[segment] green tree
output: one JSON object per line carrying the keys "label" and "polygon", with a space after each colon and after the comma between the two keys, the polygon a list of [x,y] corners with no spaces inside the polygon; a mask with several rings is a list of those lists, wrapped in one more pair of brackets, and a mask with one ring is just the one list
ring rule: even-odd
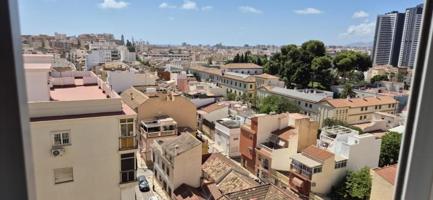
{"label": "green tree", "polygon": [[340,97],[342,98],[346,98],[348,97],[352,98],[356,96],[356,94],[353,90],[353,88],[351,84],[345,84],[342,92],[341,93]]}
{"label": "green tree", "polygon": [[234,58],[232,62],[235,63],[239,63],[240,61],[240,57],[239,53],[237,53]]}
{"label": "green tree", "polygon": [[361,71],[367,71],[371,66],[371,60],[369,56],[367,54],[353,51],[344,51],[337,53],[337,54],[334,58],[333,63],[335,67],[338,71],[339,75],[342,76],[344,83],[348,78],[348,73],[354,70]]}
{"label": "green tree", "polygon": [[298,107],[282,97],[273,95],[272,95],[265,97],[259,101],[258,105],[258,109],[260,113],[268,113],[272,112],[281,113],[287,112],[296,113],[300,111]]}
{"label": "green tree", "polygon": [[399,133],[394,132],[390,132],[388,133],[382,137],[381,149],[379,161],[379,165],[380,167],[397,163],[398,160],[401,143],[401,134]]}
{"label": "green tree", "polygon": [[329,89],[330,85],[332,81],[331,69],[332,67],[332,61],[330,57],[326,56],[320,56],[322,57],[317,57],[313,59],[311,66],[312,74],[311,79],[312,77],[313,86],[311,87],[315,87],[314,82],[318,83],[324,88],[319,88],[322,89]]}
{"label": "green tree", "polygon": [[316,57],[320,57],[325,55],[326,53],[326,49],[324,44],[322,41],[314,40],[310,40],[306,42],[304,42],[301,46],[301,48],[309,53],[313,58]]}
{"label": "green tree", "polygon": [[227,100],[232,101],[236,100],[237,96],[236,94],[231,92],[227,92]]}
{"label": "green tree", "polygon": [[370,195],[371,188],[372,182],[370,173],[369,168],[365,167],[360,170],[355,172],[349,171],[343,180],[343,181],[333,188],[330,195],[331,199],[340,200],[368,200]]}
{"label": "green tree", "polygon": [[370,83],[373,84],[380,81],[387,81],[389,80],[387,75],[376,75],[374,76],[370,79]]}

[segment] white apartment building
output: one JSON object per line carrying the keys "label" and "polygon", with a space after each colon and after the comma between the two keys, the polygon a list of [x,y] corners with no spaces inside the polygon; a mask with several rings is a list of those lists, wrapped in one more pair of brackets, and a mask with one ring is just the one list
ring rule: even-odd
{"label": "white apartment building", "polygon": [[156,81],[158,77],[155,73],[151,72],[138,72],[140,71],[133,69],[135,68],[129,68],[129,69],[122,71],[123,70],[110,71],[106,71],[107,73],[107,84],[111,86],[114,91],[120,94],[121,93],[129,88],[133,86],[147,86],[152,85],[152,86],[156,85]]}
{"label": "white apartment building", "polygon": [[121,46],[117,47],[117,49],[119,51],[120,57],[120,61],[125,62],[132,62],[136,61],[136,56],[137,56],[135,52],[130,52],[126,46]]}
{"label": "white apartment building", "polygon": [[323,127],[318,143],[319,147],[327,150],[347,159],[347,169],[354,171],[359,170],[364,167],[375,168],[378,166],[380,153],[381,141],[380,139],[376,139],[376,136],[367,133],[365,134],[359,134],[358,131],[346,127],[340,126],[335,126],[331,127]]}
{"label": "white apartment building", "polygon": [[174,138],[160,139],[155,140],[152,149],[152,158],[154,167],[153,171],[154,171],[155,180],[159,182],[165,192],[173,199],[174,199],[173,191],[184,183],[194,188],[200,187],[201,172],[202,150],[202,143],[190,133],[184,132],[179,136]]}
{"label": "white apartment building", "polygon": [[99,64],[107,63],[112,61],[112,51],[110,50],[106,50],[93,50],[87,54],[85,62],[85,67],[87,70],[91,70],[92,68],[93,67]]}
{"label": "white apartment building", "polygon": [[215,123],[215,145],[218,150],[219,151],[224,155],[231,157],[239,157],[240,155],[239,147],[240,141],[240,122],[241,121],[228,118],[223,118],[225,119],[217,120]]}
{"label": "white apartment building", "polygon": [[[31,63],[31,59],[24,55],[26,61],[24,65],[27,79],[29,113],[30,117],[31,149],[33,159],[36,191],[36,200],[74,200],[78,199],[89,200],[93,199],[120,200],[135,200],[136,172],[136,151],[137,145],[135,132],[135,123],[136,113],[122,102],[120,96],[115,93],[101,80],[92,72],[75,71],[59,73],[51,71],[51,63]],[[46,55],[47,60],[51,59]]]}
{"label": "white apartment building", "polygon": [[225,72],[232,72],[241,74],[254,75],[258,75],[263,73],[263,67],[255,64],[253,63],[231,63],[223,65],[220,68]]}

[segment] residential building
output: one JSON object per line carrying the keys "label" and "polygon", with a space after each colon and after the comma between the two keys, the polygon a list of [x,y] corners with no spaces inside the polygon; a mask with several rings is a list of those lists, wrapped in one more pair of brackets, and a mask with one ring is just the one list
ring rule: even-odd
{"label": "residential building", "polygon": [[188,79],[187,75],[185,71],[183,71],[178,74],[177,75],[177,81],[176,79],[177,88],[182,92],[186,92],[188,89]]}
{"label": "residential building", "polygon": [[265,73],[259,75],[255,75],[256,83],[256,88],[260,88],[262,86],[267,86],[284,87],[285,85],[285,83],[284,82],[279,80],[279,77]]}
{"label": "residential building", "polygon": [[[298,129],[299,133],[306,133],[298,136],[297,140],[293,140],[296,145],[291,145],[290,148],[293,148],[299,151],[311,144],[315,144],[316,138],[314,131],[317,131],[318,127],[317,122],[311,122],[308,117],[298,114],[280,113],[282,114],[273,114],[267,115],[263,114],[259,114],[253,117],[241,126],[240,143],[241,163],[244,167],[252,172],[256,173],[256,165],[257,155],[256,148],[261,144],[268,142],[272,135],[283,135],[283,139],[289,140],[288,139],[292,133],[288,127],[292,126]],[[284,140],[281,142],[276,141],[280,146],[284,147],[282,151],[287,151],[287,145]],[[285,165],[278,162],[274,165]],[[270,162],[268,166],[274,166]],[[284,163],[283,159],[282,163]]]}
{"label": "residential building", "polygon": [[405,12],[405,17],[400,48],[399,60],[398,61],[398,66],[404,66],[408,67],[413,68],[417,49],[420,33],[422,17],[423,9],[423,3],[415,7],[407,8]]}
{"label": "residential building", "polygon": [[155,139],[168,138],[176,137],[178,135],[178,131],[177,122],[171,118],[167,116],[155,116],[154,118],[140,121],[140,147],[141,153],[144,157],[145,161],[151,161],[151,146]]}
{"label": "residential building", "polygon": [[179,127],[188,127],[195,131],[197,128],[197,115],[196,117],[197,110],[194,104],[188,99],[178,94],[167,92],[162,92],[156,91],[156,88],[149,88],[145,90],[141,91],[135,87],[131,87],[123,92],[121,95],[123,101],[133,109],[137,112],[137,120],[140,121],[151,119],[158,116],[168,116],[172,118],[176,121]]}
{"label": "residential building", "polygon": [[396,180],[397,170],[397,164],[393,164],[395,165],[386,166],[381,168],[371,169],[370,172],[372,179],[371,191],[370,196],[370,200],[374,200],[378,199],[385,200],[389,200],[394,199],[394,193]]}
{"label": "residential building", "polygon": [[224,89],[229,93],[233,93],[237,95],[238,96],[247,95],[247,97],[252,98],[255,96],[255,89],[256,91],[255,82],[255,77],[251,75],[232,72],[224,72],[220,83],[223,89]]}
{"label": "residential building", "polygon": [[294,104],[298,106],[301,111],[301,113],[306,115],[319,122],[322,127],[323,120],[322,122],[320,114],[320,109],[323,107],[322,102],[327,99],[333,99],[333,92],[315,89],[288,89],[283,87],[263,86],[257,89],[257,97],[260,99],[272,95],[279,96],[284,98],[288,100]]}
{"label": "residential building", "polygon": [[220,69],[224,70],[222,71],[224,72],[232,72],[241,74],[254,75],[262,74],[263,72],[263,67],[255,64],[253,63],[230,63],[220,66]]}
{"label": "residential building", "polygon": [[90,70],[95,66],[105,63],[110,62],[113,60],[112,57],[114,53],[113,54],[112,50],[106,49],[103,49],[99,50],[92,50],[91,53],[90,51],[86,57],[85,64],[85,68],[86,70]]}
{"label": "residential building", "polygon": [[375,34],[373,46],[373,50],[372,55],[373,65],[388,65],[397,66],[398,62],[402,35],[405,15],[396,11],[377,16]]}
{"label": "residential building", "polygon": [[163,189],[173,200],[175,196],[173,191],[183,184],[186,184],[197,189],[200,185],[201,173],[197,173],[201,171],[202,146],[201,142],[190,133],[184,131],[182,134],[174,138],[159,139],[155,140],[152,149],[152,157],[155,180],[159,182]]}
{"label": "residential building", "polygon": [[133,68],[127,68],[129,69],[121,70],[106,70],[107,78],[106,77],[107,84],[109,84],[115,92],[119,93],[119,94],[131,87],[136,86],[155,86],[158,78],[156,74],[153,72],[141,72]]}
{"label": "residential building", "polygon": [[197,111],[197,115],[198,127],[204,134],[208,135],[211,139],[215,138],[214,134],[215,130],[215,121],[229,116],[229,109],[227,105],[223,102],[218,102],[220,103],[214,103],[206,106],[198,110]]}
{"label": "residential building", "polygon": [[355,130],[346,127],[340,126],[333,126],[331,127],[323,127],[318,141],[318,146],[331,152],[347,159],[346,165],[348,170],[357,171],[364,167],[374,168],[378,167],[380,151],[381,144],[381,140],[376,138],[376,136],[368,133],[362,134]]}
{"label": "residential building", "polygon": [[224,118],[215,122],[215,132],[214,136],[215,148],[224,155],[231,157],[239,157],[240,155],[239,147],[240,141],[240,129],[241,121],[239,120],[228,118]]}
{"label": "residential building", "polygon": [[320,112],[322,120],[328,118],[338,120],[352,124],[358,124],[371,122],[373,118],[373,114],[376,112],[384,112],[392,114],[395,114],[397,110],[398,101],[391,97],[387,96],[375,96],[371,97],[358,98],[338,99],[328,99],[323,102],[324,107],[322,107]]}
{"label": "residential building", "polygon": [[158,93],[157,91],[150,93],[145,93],[138,90],[134,87],[131,87],[123,92],[121,96],[124,102],[132,108],[137,114],[137,121],[140,122],[141,129],[140,148],[146,162],[150,160],[150,151],[149,144],[152,144],[153,140],[170,136],[171,137],[175,135],[174,126],[178,128],[186,128],[191,130],[189,131],[195,133],[197,126],[196,109],[195,105],[186,98],[182,96],[171,94]]}
{"label": "residential building", "polygon": [[225,194],[242,190],[258,186],[259,184],[254,180],[258,179],[248,171],[241,167],[234,161],[230,159],[219,153],[213,153],[208,156],[204,157],[204,161],[202,165],[202,189],[205,199],[219,199]]}
{"label": "residential building", "polygon": [[302,196],[307,197],[312,193],[315,195],[324,196],[330,192],[333,186],[343,179],[346,174],[346,167],[347,159],[343,157],[334,154],[326,150],[324,150],[314,146],[310,146],[300,153],[293,155],[290,167],[290,173],[289,177],[290,183],[290,189]]}
{"label": "residential building", "polygon": [[289,114],[287,123],[285,127],[272,131],[269,137],[265,142],[258,144],[255,148],[256,157],[255,166],[255,174],[263,181],[272,183],[282,188],[288,188],[287,182],[286,185],[278,173],[284,174],[284,173],[289,171],[289,167],[291,162],[290,156],[300,152],[307,147],[311,145],[315,145],[318,131],[318,123],[310,120],[308,116],[296,113],[292,114]]}
{"label": "residential building", "polygon": [[[28,90],[28,103],[30,120],[31,148],[33,160],[36,199],[45,200],[66,199],[84,199],[131,200],[135,199],[136,173],[136,153],[137,149],[136,134],[136,113],[124,103],[120,97],[106,84],[92,72],[86,71],[55,72],[51,70],[51,64],[49,56],[31,56],[24,55],[25,61],[24,66],[27,78],[26,83]],[[41,62],[42,58],[46,59],[46,63]],[[32,57],[39,61],[32,62]],[[97,179],[99,184],[94,184]]]}
{"label": "residential building", "polygon": [[125,62],[132,62],[136,61],[136,58],[137,56],[135,52],[130,52],[126,46],[121,46],[117,47],[117,49],[119,51],[120,57],[120,61]]}

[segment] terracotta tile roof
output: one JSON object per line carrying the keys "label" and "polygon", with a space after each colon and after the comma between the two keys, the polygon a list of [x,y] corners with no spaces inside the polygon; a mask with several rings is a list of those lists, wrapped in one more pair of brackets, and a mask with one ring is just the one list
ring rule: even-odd
{"label": "terracotta tile roof", "polygon": [[254,76],[265,79],[280,79],[278,78],[280,77],[276,76],[270,74],[265,73],[258,75],[256,75]]}
{"label": "terracotta tile roof", "polygon": [[192,187],[186,184],[183,184],[181,185],[173,191],[173,192],[175,196],[175,200],[203,200],[206,198],[203,198],[198,189]]}
{"label": "terracotta tile roof", "polygon": [[271,184],[264,184],[266,185],[262,185],[255,187],[250,188],[235,192],[224,195],[224,197],[219,199],[236,200],[294,200],[301,199],[289,191],[286,191],[279,188]]}
{"label": "terracotta tile roof", "polygon": [[241,68],[244,69],[262,69],[263,67],[253,63],[228,63],[230,64],[226,64],[220,67],[222,68],[226,68],[241,69]]}
{"label": "terracotta tile roof", "polygon": [[215,103],[213,104],[212,104],[200,109],[201,110],[207,113],[208,113],[221,109],[225,107],[226,107],[228,106],[222,103]]}
{"label": "terracotta tile roof", "polygon": [[289,126],[287,127],[286,127],[282,129],[277,130],[272,132],[272,134],[276,135],[280,138],[286,141],[287,141],[293,136],[297,134],[295,130],[294,131],[294,127]]}
{"label": "terracotta tile roof", "polygon": [[395,182],[397,170],[397,164],[393,164],[395,165],[386,166],[381,168],[378,168],[374,169],[374,172],[383,178],[388,182],[393,185],[395,185]]}
{"label": "terracotta tile roof", "polygon": [[387,96],[381,96],[379,97],[367,97],[361,98],[341,99],[327,99],[326,102],[332,106],[335,107],[355,107],[370,106],[388,104],[393,104],[398,103],[394,98]]}
{"label": "terracotta tile roof", "polygon": [[245,174],[236,170],[233,170],[223,178],[217,185],[218,188],[221,192],[223,194],[234,192],[245,189],[253,187],[258,185],[259,184]]}
{"label": "terracotta tile roof", "polygon": [[334,154],[330,152],[319,148],[315,146],[311,145],[302,151],[302,155],[303,155],[312,159],[318,161],[322,162],[334,156]]}

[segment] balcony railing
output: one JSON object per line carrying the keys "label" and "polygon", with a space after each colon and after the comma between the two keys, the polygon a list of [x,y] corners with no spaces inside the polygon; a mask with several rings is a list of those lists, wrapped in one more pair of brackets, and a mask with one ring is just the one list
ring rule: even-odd
{"label": "balcony railing", "polygon": [[137,147],[137,141],[135,137],[136,136],[122,136],[120,137],[119,138],[119,150],[125,150],[136,149]]}
{"label": "balcony railing", "polygon": [[120,182],[121,184],[136,181],[136,170],[124,170],[126,171],[121,171],[120,174],[121,179]]}

